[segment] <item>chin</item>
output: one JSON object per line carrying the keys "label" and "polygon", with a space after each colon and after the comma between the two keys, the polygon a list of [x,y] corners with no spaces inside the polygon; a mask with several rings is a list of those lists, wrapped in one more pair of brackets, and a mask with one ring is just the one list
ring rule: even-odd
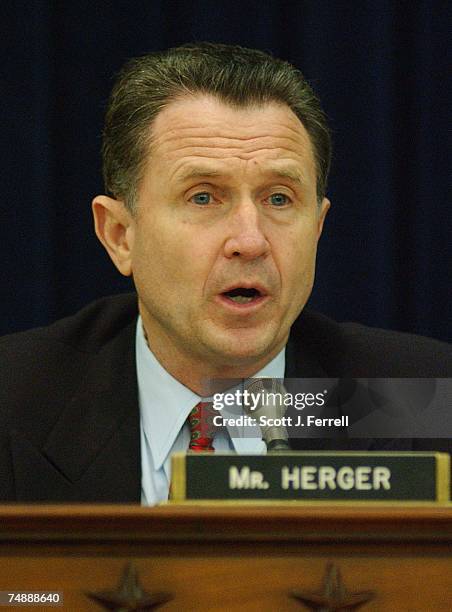
{"label": "chin", "polygon": [[221,360],[233,366],[244,365],[252,365],[252,363],[262,359],[267,355],[273,353],[279,344],[275,335],[274,330],[264,330],[252,329],[245,329],[229,330],[217,334],[210,345]]}

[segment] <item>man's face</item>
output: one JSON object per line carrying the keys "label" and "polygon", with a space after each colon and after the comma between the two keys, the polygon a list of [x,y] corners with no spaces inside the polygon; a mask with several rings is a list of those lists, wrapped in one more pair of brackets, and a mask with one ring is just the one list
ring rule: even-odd
{"label": "man's face", "polygon": [[182,98],[169,104],[158,116],[153,126],[151,151],[138,196],[138,209],[134,219],[131,252],[132,273],[139,297],[140,309],[151,349],[165,362],[168,358],[195,364],[206,364],[210,371],[238,367],[259,369],[279,352],[286,343],[291,325],[307,301],[312,289],[317,244],[329,203],[325,199],[319,209],[316,194],[316,171],[311,143],[305,128],[287,106],[270,103],[261,107],[235,108],[208,96]]}

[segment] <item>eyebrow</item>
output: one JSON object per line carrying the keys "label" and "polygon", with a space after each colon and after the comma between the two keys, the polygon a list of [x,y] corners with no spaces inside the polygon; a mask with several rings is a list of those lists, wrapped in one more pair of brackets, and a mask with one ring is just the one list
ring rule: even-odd
{"label": "eyebrow", "polygon": [[286,167],[268,167],[264,172],[280,178],[287,179],[297,184],[301,187],[305,185],[305,181],[302,174],[296,168]]}
{"label": "eyebrow", "polygon": [[[302,174],[296,168],[286,167],[274,167],[270,166],[262,170],[264,175],[271,175],[280,178],[287,179],[297,184],[302,187],[306,184]],[[189,180],[203,178],[215,178],[228,176],[229,174],[211,169],[200,167],[194,167],[189,169],[178,177],[176,179],[178,183],[183,183]]]}
{"label": "eyebrow", "polygon": [[183,183],[187,181],[192,179],[196,179],[206,177],[208,178],[211,177],[217,178],[223,175],[221,172],[205,168],[200,168],[195,167],[188,170],[176,178],[178,183]]}

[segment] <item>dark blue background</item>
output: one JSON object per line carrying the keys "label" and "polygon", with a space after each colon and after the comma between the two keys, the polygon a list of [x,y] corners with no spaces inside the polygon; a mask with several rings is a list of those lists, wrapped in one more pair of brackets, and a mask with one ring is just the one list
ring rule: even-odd
{"label": "dark blue background", "polygon": [[1,96],[2,108],[0,226],[2,289],[0,305],[0,334],[46,323],[74,311],[96,297],[130,288],[130,283],[118,275],[92,232],[90,203],[93,196],[103,191],[100,167],[100,139],[104,108],[112,83],[112,76],[129,57],[195,40],[235,43],[267,50],[298,65],[319,94],[333,127],[335,148],[329,195],[333,203],[320,246],[317,279],[311,305],[336,318],[415,332],[452,341],[450,298],[452,214],[448,194],[447,104],[446,78],[448,30],[447,2],[334,1],[286,1],[242,0],[238,1],[54,2],[3,2],[0,16],[2,49]]}

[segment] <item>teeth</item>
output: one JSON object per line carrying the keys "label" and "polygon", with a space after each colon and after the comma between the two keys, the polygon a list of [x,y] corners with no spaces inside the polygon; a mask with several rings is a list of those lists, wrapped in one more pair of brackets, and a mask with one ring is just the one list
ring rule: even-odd
{"label": "teeth", "polygon": [[243,304],[244,303],[248,303],[253,300],[253,297],[249,297],[240,295],[236,296],[235,296],[228,298],[237,303]]}

